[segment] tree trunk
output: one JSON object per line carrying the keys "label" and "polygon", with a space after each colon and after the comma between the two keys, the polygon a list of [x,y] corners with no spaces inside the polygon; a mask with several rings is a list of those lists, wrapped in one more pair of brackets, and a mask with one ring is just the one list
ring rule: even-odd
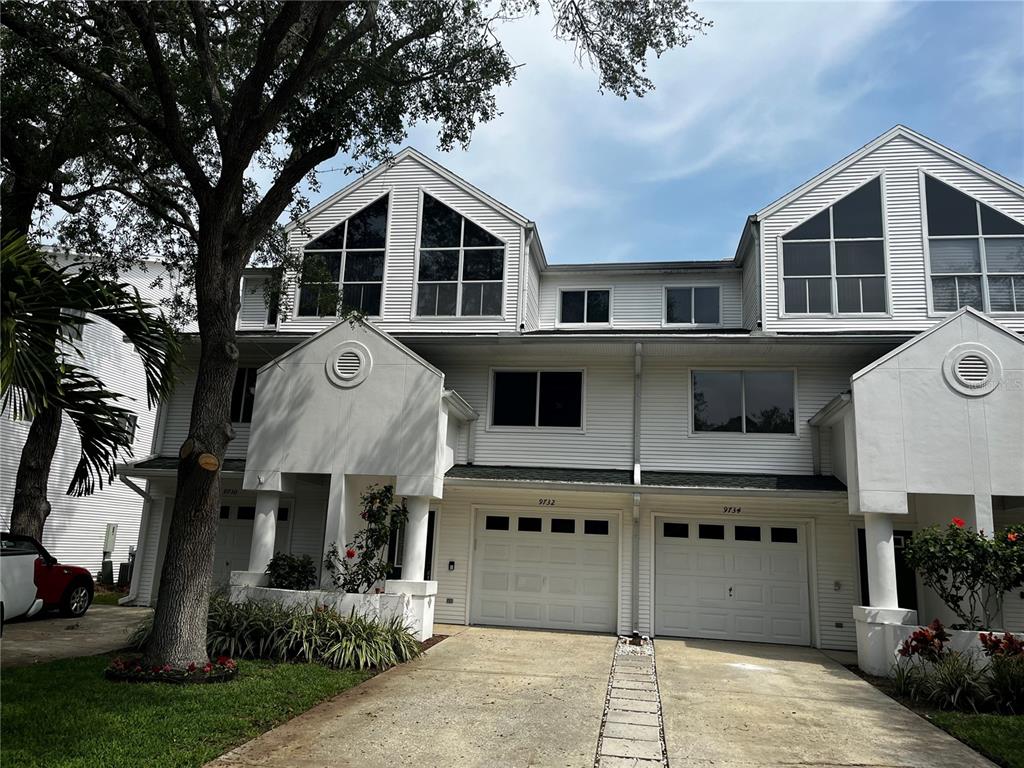
{"label": "tree trunk", "polygon": [[21,174],[15,173],[11,178],[5,179],[0,190],[0,234],[27,235],[32,223],[32,217],[35,205],[41,192],[41,188],[26,181]]}
{"label": "tree trunk", "polygon": [[[186,667],[191,661],[200,666],[207,660],[206,629],[220,499],[220,469],[227,446],[234,435],[230,420],[230,405],[238,358],[235,333],[235,322],[239,306],[238,287],[245,259],[224,255],[220,231],[205,235],[199,245],[196,279],[198,317],[201,347],[191,414],[189,438],[181,448],[176,493],[152,632],[144,652],[144,663]],[[217,459],[217,468],[212,470],[200,465],[200,456],[208,466],[211,455]]]}
{"label": "tree trunk", "polygon": [[25,443],[23,447],[16,477],[10,528],[12,533],[28,535],[41,540],[45,522],[51,510],[47,492],[51,466],[61,431],[62,413],[59,408],[48,408],[38,413],[33,420]]}

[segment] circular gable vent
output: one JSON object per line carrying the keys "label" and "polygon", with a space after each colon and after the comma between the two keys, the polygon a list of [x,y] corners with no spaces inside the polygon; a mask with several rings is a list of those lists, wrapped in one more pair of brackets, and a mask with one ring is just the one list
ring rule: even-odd
{"label": "circular gable vent", "polygon": [[372,358],[368,349],[361,343],[354,341],[346,341],[335,347],[328,358],[325,366],[328,377],[335,385],[348,388],[361,384],[368,376],[372,367]]}
{"label": "circular gable vent", "polygon": [[989,363],[982,357],[976,354],[967,354],[956,363],[955,370],[956,376],[963,385],[973,388],[984,386],[990,375]]}
{"label": "circular gable vent", "polygon": [[963,342],[955,346],[947,353],[943,365],[943,372],[946,380],[953,389],[962,394],[974,397],[987,395],[998,387],[1002,373],[1001,363],[993,351],[983,344],[976,342]]}

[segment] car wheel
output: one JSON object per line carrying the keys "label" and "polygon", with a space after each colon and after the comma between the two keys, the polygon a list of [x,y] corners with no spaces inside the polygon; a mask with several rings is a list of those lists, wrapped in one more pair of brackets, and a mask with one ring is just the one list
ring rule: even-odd
{"label": "car wheel", "polygon": [[70,617],[81,617],[88,609],[92,600],[92,592],[84,582],[74,582],[66,589],[61,601],[61,614]]}

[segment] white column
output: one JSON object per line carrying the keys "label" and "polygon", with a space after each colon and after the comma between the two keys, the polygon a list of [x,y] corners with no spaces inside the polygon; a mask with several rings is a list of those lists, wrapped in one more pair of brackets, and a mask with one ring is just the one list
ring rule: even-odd
{"label": "white column", "polygon": [[[347,506],[346,490],[348,483],[345,474],[331,474],[324,534],[323,554],[325,559],[333,544],[342,554],[347,544]],[[323,589],[334,589],[330,571],[321,563],[321,573],[320,584]]]}
{"label": "white column", "polygon": [[973,500],[974,522],[975,530],[982,532],[987,538],[993,538],[995,526],[992,507],[992,497],[988,495],[974,495]]}
{"label": "white column", "polygon": [[429,498],[422,496],[412,496],[407,499],[406,504],[408,512],[408,518],[405,526],[402,568],[402,581],[423,581],[427,555],[427,536],[429,512]]}
{"label": "white column", "polygon": [[871,606],[882,608],[898,608],[895,553],[893,537],[892,515],[864,512],[868,582]]}
{"label": "white column", "polygon": [[277,520],[277,513],[279,505],[280,494],[275,491],[259,491],[256,496],[256,510],[253,527],[248,571],[258,573],[264,573],[270,561],[274,556]]}

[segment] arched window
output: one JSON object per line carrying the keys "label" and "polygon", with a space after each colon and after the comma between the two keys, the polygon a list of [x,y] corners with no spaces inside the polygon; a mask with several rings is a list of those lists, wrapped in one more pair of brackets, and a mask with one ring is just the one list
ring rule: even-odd
{"label": "arched window", "polygon": [[416,306],[416,314],[420,316],[500,316],[502,309],[505,245],[501,240],[428,194],[423,194]]}
{"label": "arched window", "polygon": [[932,311],[937,312],[953,312],[967,305],[988,312],[1024,312],[1024,225],[929,175],[925,175],[925,188]]}
{"label": "arched window", "polygon": [[368,316],[380,316],[386,241],[389,197],[385,195],[307,244],[304,249],[298,312],[299,316],[334,316],[340,309],[356,311]]}
{"label": "arched window", "polygon": [[887,312],[886,276],[880,178],[875,178],[782,236],[782,266],[785,314],[858,314]]}

